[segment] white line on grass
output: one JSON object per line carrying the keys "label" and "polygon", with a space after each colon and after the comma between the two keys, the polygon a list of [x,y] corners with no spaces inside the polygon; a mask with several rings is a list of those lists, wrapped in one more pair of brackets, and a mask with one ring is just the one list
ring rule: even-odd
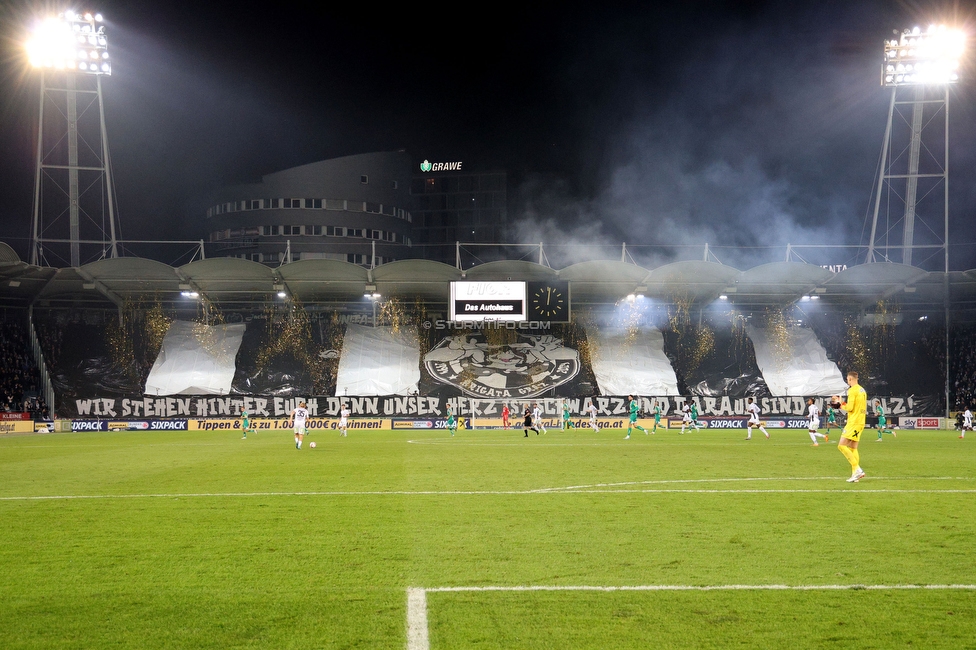
{"label": "white line on grass", "polygon": [[429,647],[426,598],[426,590],[422,588],[407,588],[407,649],[427,650]]}
{"label": "white line on grass", "polygon": [[401,490],[379,491],[314,491],[292,492],[238,492],[216,493],[167,493],[100,495],[62,495],[6,496],[0,497],[0,502],[72,500],[99,500],[157,498],[216,498],[350,496],[478,496],[533,495],[624,494],[779,494],[828,493],[869,494],[873,493],[896,494],[976,494],[976,489],[867,489],[840,485],[836,488],[826,489],[632,489],[628,490],[614,489],[591,489],[568,491],[512,490],[508,491],[486,490],[451,490],[407,491]]}
{"label": "white line on grass", "polygon": [[[837,477],[744,477],[740,478],[722,478],[688,479],[655,480],[589,484],[557,487],[540,488],[533,491],[540,492],[551,492],[569,490],[579,490],[637,485],[679,484],[696,483],[715,483],[769,481],[807,481],[836,480]],[[970,477],[899,477],[881,477],[871,480],[960,480],[964,481],[975,480]]]}
{"label": "white line on grass", "polygon": [[709,591],[823,591],[856,590],[886,591],[891,590],[976,590],[976,584],[934,584],[930,585],[910,584],[882,585],[734,585],[658,585],[602,586],[591,585],[563,586],[536,585],[532,586],[462,586],[425,588],[411,587],[407,589],[407,650],[429,650],[426,593],[465,592],[569,592],[576,591],[605,592],[621,592],[644,591],[652,592]]}

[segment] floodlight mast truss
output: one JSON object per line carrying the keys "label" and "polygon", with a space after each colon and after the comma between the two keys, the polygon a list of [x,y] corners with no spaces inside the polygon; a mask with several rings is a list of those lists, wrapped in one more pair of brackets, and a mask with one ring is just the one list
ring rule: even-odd
{"label": "floodlight mast truss", "polygon": [[[881,83],[892,91],[875,200],[867,262],[875,262],[878,220],[882,195],[887,185],[889,199],[899,196],[891,183],[904,178],[904,194],[900,196],[903,206],[902,263],[913,265],[913,250],[917,248],[941,248],[943,253],[944,277],[945,379],[944,391],[946,419],[951,410],[949,254],[948,187],[949,116],[948,109],[949,86],[959,81],[960,62],[966,47],[966,36],[964,32],[933,25],[924,32],[918,27],[904,30],[898,38],[886,41]],[[934,187],[919,197],[918,186],[920,180],[942,186],[942,230],[940,246],[920,246],[915,243],[915,229],[918,205]],[[911,106],[911,121],[904,120],[910,129],[908,146],[897,156],[891,156],[892,129],[896,111],[902,119],[901,106]],[[931,152],[938,149],[938,144],[932,141],[928,147],[922,139],[925,126],[932,123],[940,112],[944,119],[941,148],[941,160]],[[928,163],[935,166],[930,173],[920,173],[920,161],[923,149],[928,156]],[[907,152],[907,172],[902,174],[895,173],[893,166]],[[906,86],[912,91],[911,99],[899,101],[898,91]],[[938,236],[937,229],[922,221],[930,236]],[[890,230],[889,226],[884,234],[886,249]],[[885,249],[885,260],[890,261]]]}
{"label": "floodlight mast truss", "polygon": [[[883,249],[882,259],[890,262],[889,249],[902,249],[901,262],[910,265],[919,261],[913,257],[916,250],[943,249],[945,268],[948,272],[948,87],[959,81],[960,60],[965,50],[966,38],[963,32],[933,25],[924,31],[919,27],[904,30],[897,39],[886,40],[881,74],[881,85],[892,90],[874,207],[867,261],[876,262],[878,249]],[[933,205],[932,195],[941,189],[941,228],[933,214],[921,204]],[[889,216],[880,234],[878,230],[882,196],[887,197],[886,206]],[[942,121],[941,143],[935,136],[926,137],[926,126],[932,131]],[[892,202],[903,208],[901,216],[891,223]],[[916,225],[928,236],[921,243],[916,242]],[[899,139],[899,151],[893,152],[893,140],[898,136],[907,136]],[[900,242],[894,229],[901,222]],[[918,188],[921,180],[923,184],[921,195]],[[925,169],[920,168],[924,157]]]}
{"label": "floodlight mast truss", "polygon": [[[36,265],[47,263],[45,244],[62,246],[67,244],[69,265],[76,268],[82,264],[81,246],[95,242],[100,248],[99,257],[118,257],[115,200],[107,136],[101,78],[112,72],[102,15],[67,11],[60,15],[47,19],[38,24],[26,47],[30,64],[40,70],[40,96],[31,238],[30,262]],[[47,116],[57,125],[47,134],[45,127],[45,104],[56,109]],[[97,105],[98,120],[78,121]],[[63,201],[44,203],[49,194],[68,198],[66,207]],[[85,154],[85,163],[80,162],[79,151]]]}

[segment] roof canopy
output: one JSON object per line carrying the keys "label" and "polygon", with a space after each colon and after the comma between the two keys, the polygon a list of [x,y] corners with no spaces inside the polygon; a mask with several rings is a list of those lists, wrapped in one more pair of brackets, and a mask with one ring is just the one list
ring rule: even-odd
{"label": "roof canopy", "polygon": [[[864,308],[882,300],[896,299],[906,308],[928,309],[942,307],[947,275],[898,264],[878,263],[854,266],[836,273],[815,265],[796,262],[776,262],[742,270],[710,261],[681,261],[650,269],[618,261],[586,261],[558,270],[527,261],[494,261],[463,270],[430,260],[402,260],[369,269],[340,260],[304,260],[274,268],[240,258],[216,258],[197,261],[175,268],[153,260],[138,258],[105,259],[76,268],[35,267],[22,261],[9,246],[0,242],[0,305],[61,307],[122,304],[126,301],[159,301],[176,305],[187,304],[184,292],[193,291],[222,306],[253,306],[280,299],[279,291],[307,305],[361,302],[365,292],[379,293],[383,300],[394,298],[446,303],[451,281],[564,280],[571,282],[572,301],[577,305],[612,304],[632,293],[664,301],[684,300],[707,305],[724,294],[730,303],[745,309],[787,305],[809,296],[853,308]],[[976,270],[949,273],[948,282],[953,309],[976,309]]]}

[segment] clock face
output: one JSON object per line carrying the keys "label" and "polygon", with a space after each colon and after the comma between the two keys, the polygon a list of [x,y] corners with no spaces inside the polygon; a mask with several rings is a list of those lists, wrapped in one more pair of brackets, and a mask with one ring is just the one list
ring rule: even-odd
{"label": "clock face", "polygon": [[529,315],[531,319],[543,321],[568,321],[570,312],[569,282],[565,281],[558,281],[554,282],[528,282],[529,306]]}

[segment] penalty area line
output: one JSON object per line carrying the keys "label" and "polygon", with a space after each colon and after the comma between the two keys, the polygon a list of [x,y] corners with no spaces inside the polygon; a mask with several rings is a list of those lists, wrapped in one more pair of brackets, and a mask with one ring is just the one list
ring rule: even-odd
{"label": "penalty area line", "polygon": [[410,587],[406,589],[407,601],[407,650],[430,650],[427,614],[427,593],[491,592],[633,592],[637,591],[656,592],[764,591],[858,591],[943,590],[976,591],[976,584],[904,584],[884,585],[842,584],[820,585],[786,585],[778,584],[756,585],[731,584],[727,585],[640,585],[618,586],[582,585],[570,586],[550,585],[496,586],[446,586],[426,588]]}

